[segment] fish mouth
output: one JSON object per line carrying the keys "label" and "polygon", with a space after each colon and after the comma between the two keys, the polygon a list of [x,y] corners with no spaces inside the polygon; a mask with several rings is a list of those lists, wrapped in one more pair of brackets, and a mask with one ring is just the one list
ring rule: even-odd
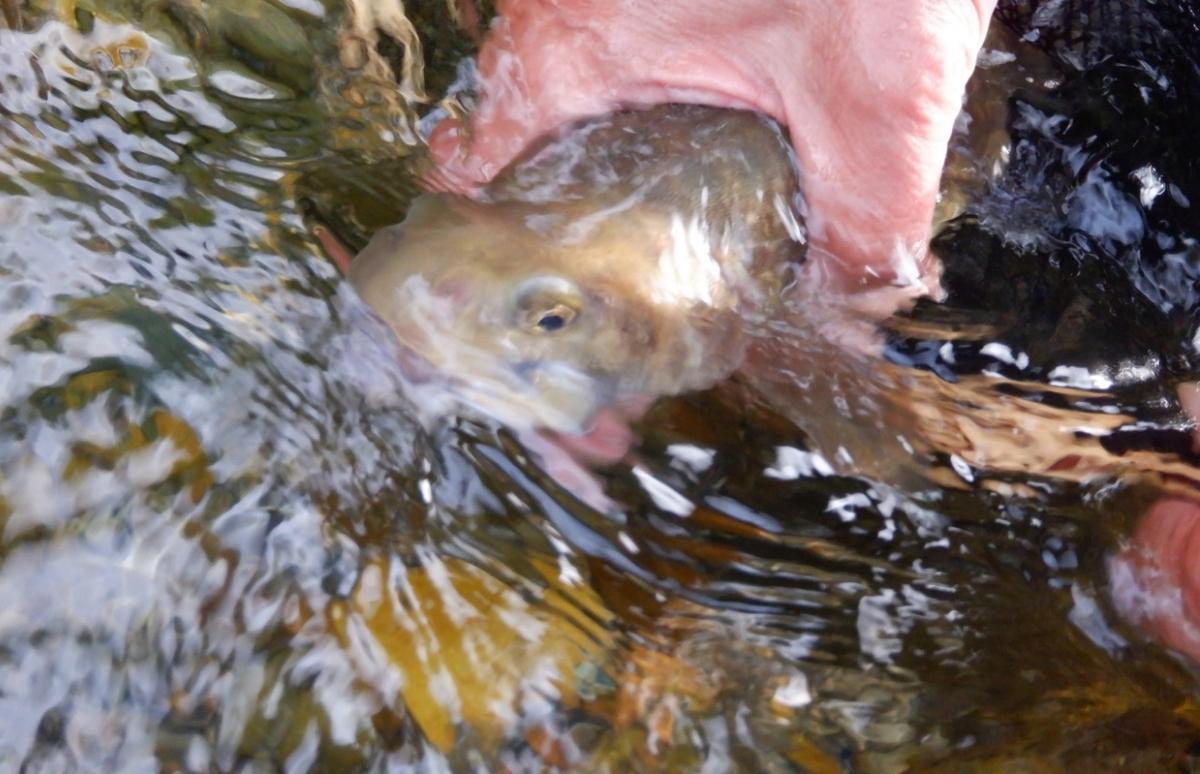
{"label": "fish mouth", "polygon": [[583,433],[597,414],[604,408],[615,402],[616,391],[614,381],[602,376],[585,372],[564,363],[550,360],[528,360],[513,364],[499,363],[494,374],[474,379],[456,379],[456,388],[468,397],[470,403],[509,425],[570,434]]}
{"label": "fish mouth", "polygon": [[[617,381],[605,375],[586,372],[564,363],[543,359],[528,359],[513,363],[473,350],[458,354],[449,349],[438,352],[436,361],[416,347],[397,340],[394,352],[400,371],[415,397],[435,391],[441,404],[448,396],[456,403],[473,409],[515,429],[543,430],[570,435],[584,433],[596,415],[605,408],[618,402]],[[418,398],[417,403],[434,403]]]}
{"label": "fish mouth", "polygon": [[604,403],[590,418],[579,432],[571,433],[542,429],[537,432],[547,441],[566,452],[574,459],[584,464],[614,464],[624,457],[635,443],[636,435],[632,425],[643,417],[654,401],[654,397],[647,395],[634,395]]}

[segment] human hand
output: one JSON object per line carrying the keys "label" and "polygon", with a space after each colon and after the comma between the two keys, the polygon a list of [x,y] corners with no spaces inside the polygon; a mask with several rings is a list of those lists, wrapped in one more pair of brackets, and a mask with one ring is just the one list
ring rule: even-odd
{"label": "human hand", "polygon": [[[1164,644],[1200,662],[1200,499],[1164,498],[1153,504],[1140,519],[1129,544],[1110,563],[1110,592],[1117,610],[1128,620],[1153,632]],[[1193,422],[1193,446],[1200,450],[1200,384],[1182,383],[1176,388],[1180,405]]]}
{"label": "human hand", "polygon": [[466,127],[447,121],[435,131],[430,143],[443,187],[465,192],[490,179],[532,140],[569,121],[621,107],[683,102],[756,109],[786,124],[797,152],[810,211],[808,224],[817,274],[844,288],[873,287],[888,283],[916,286],[933,278],[926,244],[946,148],[995,0],[745,0],[736,4],[714,0],[499,0],[499,15],[479,55],[481,98]]}
{"label": "human hand", "polygon": [[1200,662],[1200,503],[1182,499],[1163,499],[1154,504],[1141,518],[1129,546],[1110,562],[1110,590],[1116,607],[1125,619],[1151,630],[1164,644]]}
{"label": "human hand", "polygon": [[[464,193],[489,180],[534,139],[570,121],[627,106],[688,102],[758,110],[786,124],[796,149],[810,211],[807,222],[817,274],[846,289],[906,283],[911,287],[936,282],[926,245],[946,147],[996,0],[743,0],[737,4],[712,0],[498,0],[499,15],[479,54],[480,99],[466,126],[450,120],[437,128],[430,142],[442,186]],[[1144,514],[1130,544],[1110,565],[1112,594],[1123,615],[1155,632],[1167,645],[1200,661],[1200,502],[1165,498]],[[1200,387],[1180,396],[1193,415],[1200,418]],[[892,297],[885,295],[875,314],[888,314]]]}

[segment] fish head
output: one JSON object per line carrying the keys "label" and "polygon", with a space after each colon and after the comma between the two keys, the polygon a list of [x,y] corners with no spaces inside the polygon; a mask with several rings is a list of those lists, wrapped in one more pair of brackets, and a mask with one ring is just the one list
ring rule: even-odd
{"label": "fish head", "polygon": [[742,350],[736,296],[729,288],[721,263],[695,223],[635,206],[604,213],[528,203],[482,203],[440,194],[419,197],[404,222],[379,232],[352,264],[348,277],[362,299],[394,331],[407,360],[418,359],[448,380],[457,398],[510,425],[579,433],[601,407],[708,386],[732,370]]}

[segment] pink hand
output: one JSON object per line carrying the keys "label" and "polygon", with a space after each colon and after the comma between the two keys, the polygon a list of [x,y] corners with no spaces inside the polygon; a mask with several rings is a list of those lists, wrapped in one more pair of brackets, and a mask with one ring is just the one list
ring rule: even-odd
{"label": "pink hand", "polygon": [[[1200,500],[1162,499],[1155,503],[1142,517],[1132,537],[1131,545],[1110,562],[1110,583],[1113,600],[1118,610],[1124,617],[1153,631],[1165,644],[1200,662]],[[1181,409],[1193,420],[1193,446],[1200,450],[1200,386],[1194,383],[1182,383],[1176,387]]]}
{"label": "pink hand", "polygon": [[1164,499],[1154,504],[1139,522],[1131,545],[1110,563],[1110,582],[1112,595],[1119,613],[1134,623],[1148,627],[1168,646],[1200,662],[1200,504],[1186,500]]}
{"label": "pink hand", "polygon": [[851,288],[900,279],[910,282],[927,269],[926,243],[947,142],[995,0],[626,0],[499,0],[499,16],[478,58],[483,96],[467,131],[452,122],[439,127],[431,143],[448,187],[464,191],[491,178],[530,141],[570,120],[627,105],[646,105],[674,101],[752,108],[770,114],[788,126],[803,170],[814,252],[825,272]]}

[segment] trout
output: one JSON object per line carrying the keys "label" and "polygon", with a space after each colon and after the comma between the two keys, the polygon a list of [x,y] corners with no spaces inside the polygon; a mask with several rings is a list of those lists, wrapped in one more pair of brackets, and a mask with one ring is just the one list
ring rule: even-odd
{"label": "trout", "polygon": [[[580,434],[602,408],[711,387],[749,362],[756,392],[796,424],[837,470],[915,486],[934,478],[949,486],[964,475],[936,462],[950,456],[982,471],[1046,475],[1080,481],[1127,471],[1132,454],[1116,455],[1098,440],[1126,425],[1128,416],[1073,409],[1074,404],[1109,396],[1026,381],[963,373],[955,382],[865,356],[871,346],[846,347],[829,333],[832,311],[797,281],[805,253],[804,204],[793,151],[780,125],[756,113],[700,106],[670,105],[585,119],[537,143],[500,173],[476,201],[438,193],[418,197],[403,224],[379,231],[350,267],[349,279],[362,298],[395,332],[406,360],[423,362],[451,381],[455,397],[512,427]],[[1116,45],[1097,19],[1059,18],[1037,36],[1042,52],[1000,29],[989,41],[1001,53],[1010,48],[1018,67],[976,83],[966,104],[974,119],[968,163],[948,177],[943,194],[950,200],[986,195],[985,178],[999,176],[1007,132],[1002,99],[1024,83],[1100,62]],[[1176,456],[1146,452],[1138,461],[1139,476],[1171,482],[1195,477]],[[1007,23],[1040,25],[1058,5],[1011,5]],[[962,337],[936,327],[924,333],[934,339]],[[1078,53],[1047,61],[1046,51]]]}
{"label": "trout", "polygon": [[402,224],[380,230],[352,264],[348,276],[358,294],[395,332],[407,361],[419,360],[449,380],[461,401],[510,425],[578,434],[601,407],[707,387],[732,373],[743,360],[747,324],[772,316],[794,279],[805,252],[804,207],[793,150],[779,124],[753,112],[689,105],[668,105],[589,118],[541,141],[509,165],[473,200],[445,194],[424,194],[414,202]]}

